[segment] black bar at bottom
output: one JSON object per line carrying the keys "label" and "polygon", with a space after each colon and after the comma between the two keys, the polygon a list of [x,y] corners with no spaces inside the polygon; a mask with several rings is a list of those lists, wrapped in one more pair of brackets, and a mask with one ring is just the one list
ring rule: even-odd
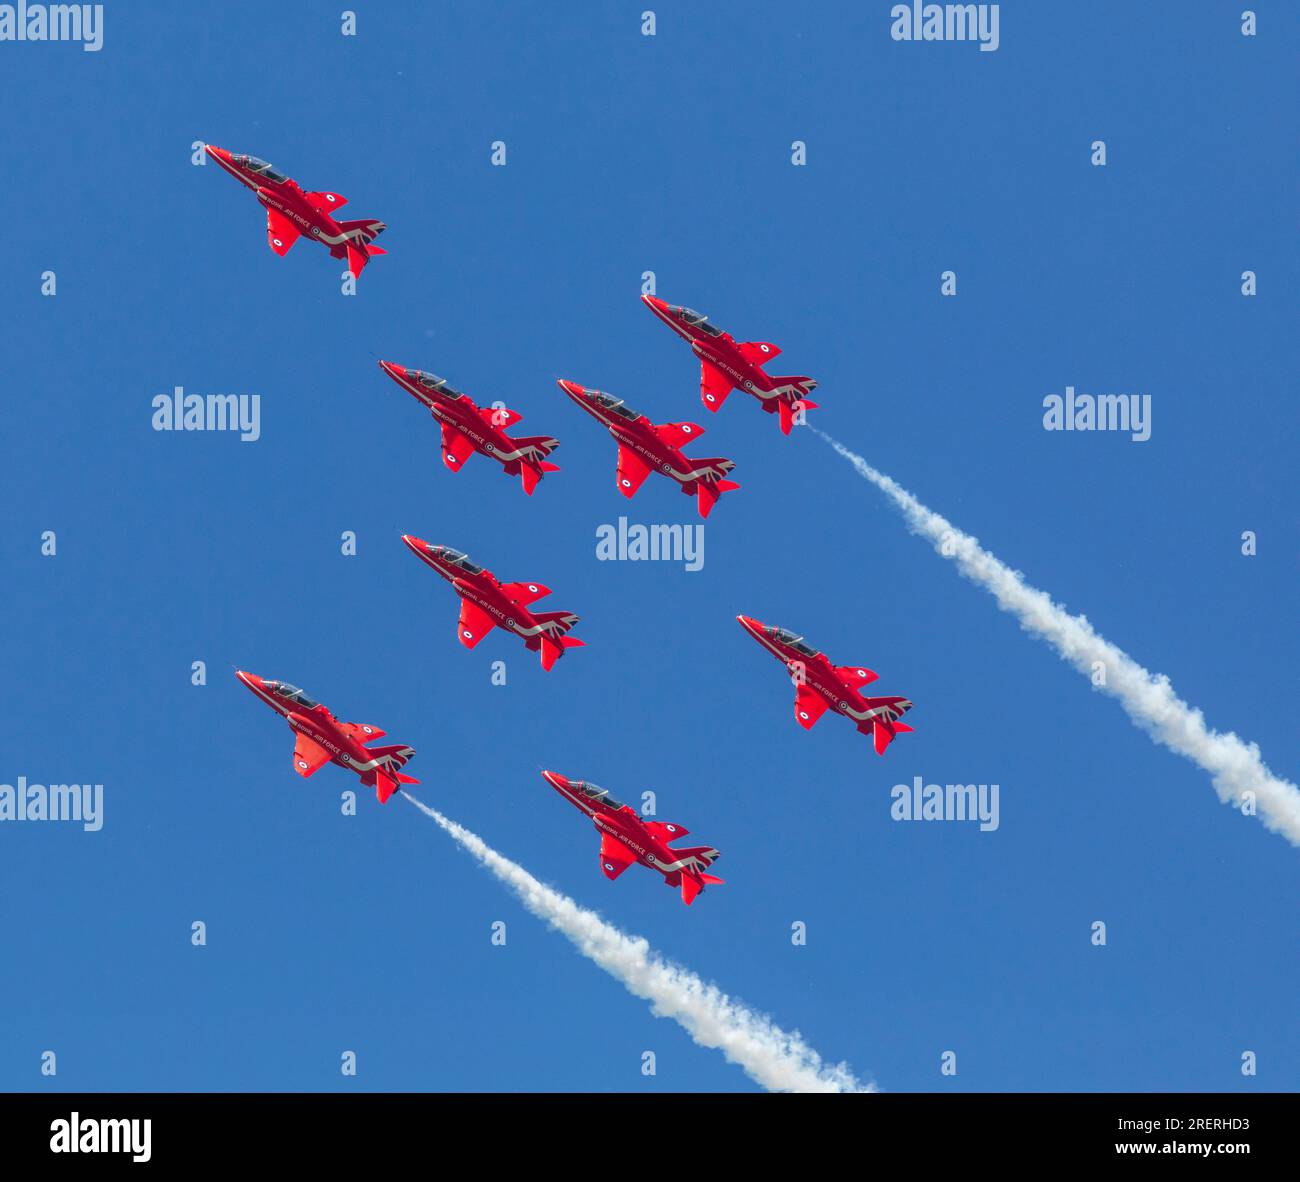
{"label": "black bar at bottom", "polygon": [[[804,1160],[812,1169],[839,1145],[865,1168],[874,1160],[894,1167],[1002,1163],[1100,1165],[1131,1158],[1148,1161],[1208,1161],[1222,1169],[1241,1157],[1256,1165],[1283,1160],[1284,1140],[1295,1125],[1296,1099],[1289,1094],[882,1094],[822,1099],[779,1099],[755,1095],[435,1094],[125,1094],[8,1094],[0,1102],[0,1165],[45,1168],[71,1162],[92,1170],[110,1162],[142,1168],[277,1164],[345,1169],[402,1162],[449,1168],[448,1149],[464,1168],[500,1170],[516,1160],[530,1174],[544,1161],[548,1169],[593,1170],[612,1156],[633,1171],[692,1161],[691,1173],[708,1172],[723,1154],[759,1152]],[[648,1157],[637,1167],[626,1157],[637,1143]]]}

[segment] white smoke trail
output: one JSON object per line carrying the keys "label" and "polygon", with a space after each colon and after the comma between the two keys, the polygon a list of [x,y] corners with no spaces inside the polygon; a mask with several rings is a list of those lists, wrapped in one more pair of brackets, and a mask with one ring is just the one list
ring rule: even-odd
{"label": "white smoke trail", "polygon": [[1098,634],[1083,616],[1073,616],[980,546],[977,541],[919,502],[913,495],[824,432],[810,428],[892,500],[914,532],[932,541],[940,555],[955,562],[960,573],[992,593],[1001,609],[1019,618],[1022,628],[1044,640],[1079,671],[1089,676],[1098,661],[1105,670],[1104,692],[1118,698],[1130,718],[1158,742],[1208,771],[1220,799],[1258,814],[1264,825],[1300,846],[1300,788],[1274,775],[1263,762],[1257,745],[1208,728],[1201,713],[1176,696],[1166,675],[1151,673]]}
{"label": "white smoke trail", "polygon": [[650,950],[647,940],[625,934],[573,900],[542,884],[523,868],[490,848],[482,839],[404,791],[403,796],[442,827],[455,840],[516,893],[527,908],[567,937],[582,953],[622,983],[632,994],[650,1001],[653,1014],[675,1019],[698,1045],[720,1050],[766,1090],[786,1092],[867,1092],[875,1089],[858,1081],[845,1064],[830,1066],[795,1033],[789,1033],[683,968],[666,961]]}

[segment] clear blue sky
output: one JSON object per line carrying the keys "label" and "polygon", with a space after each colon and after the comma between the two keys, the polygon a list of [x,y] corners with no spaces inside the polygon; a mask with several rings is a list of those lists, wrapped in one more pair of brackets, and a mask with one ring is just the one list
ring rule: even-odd
{"label": "clear blue sky", "polygon": [[[232,666],[296,682],[337,712],[415,746],[423,796],[522,865],[892,1090],[1297,1088],[1296,849],[1219,804],[1204,773],[1161,748],[904,529],[884,500],[809,432],[785,440],[745,395],[707,416],[689,352],[638,303],[641,274],[738,335],[782,345],[775,371],[819,378],[817,423],[895,477],[1173,684],[1216,725],[1257,741],[1276,772],[1297,774],[1294,195],[1296,10],[1262,2],[1258,38],[1242,38],[1235,4],[1002,5],[1001,48],[891,42],[888,4],[643,4],[361,5],[357,37],[339,36],[338,4],[107,5],[104,49],[0,43],[7,279],[0,291],[6,339],[2,781],[103,782],[105,827],[1,826],[0,1086],[9,1089],[747,1089],[750,1081],[578,956],[401,800],[340,816],[343,770],[293,776],[290,731],[233,679]],[[704,571],[594,559],[600,523],[696,521],[692,503],[655,479],[629,505],[614,491],[614,445],[555,388],[560,375],[621,394],[657,421],[705,421],[695,454],[732,456],[740,484],[708,521]],[[647,871],[603,879],[593,831],[540,780],[543,766],[595,780],[626,800],[656,789],[660,814],[724,851],[721,886],[687,909]],[[306,241],[281,260],[267,249],[261,208],[216,167],[190,165],[194,140],[252,153],[390,225],[354,299],[339,295],[340,265]],[[454,642],[455,598],[400,543],[404,531],[460,547],[504,578],[544,581],[587,643],[550,673],[500,633],[469,653]],[[374,364],[381,357],[434,370],[484,403],[498,398],[525,415],[518,432],[556,434],[562,469],[530,498],[479,456],[458,476],[441,468],[434,425]],[[733,620],[739,611],[799,629],[840,663],[865,662],[917,706],[884,760],[840,718],[797,729],[787,680]],[[1153,396],[1153,439],[1043,432],[1041,399],[1065,387]],[[1000,830],[891,822],[889,788],[913,779],[1000,784]],[[151,431],[151,398],[173,388],[261,395],[262,439]],[[654,6],[659,35],[639,36],[639,11]],[[356,1080],[338,1074],[343,1049],[361,1057]],[[342,530],[358,532],[358,557],[339,556]],[[1260,273],[1256,299],[1238,294],[1245,269]],[[958,272],[959,296],[939,297],[944,269]],[[1092,140],[1107,141],[1108,167],[1089,166]],[[60,1056],[56,1080],[37,1073],[46,1049]],[[57,531],[58,557],[39,555],[41,531]],[[1239,1075],[1243,1050],[1259,1054],[1258,1078]],[[958,1077],[938,1074],[942,1051],[958,1052]],[[191,661],[208,662],[208,686],[189,685]],[[1239,554],[1244,529],[1258,531],[1258,557]]]}

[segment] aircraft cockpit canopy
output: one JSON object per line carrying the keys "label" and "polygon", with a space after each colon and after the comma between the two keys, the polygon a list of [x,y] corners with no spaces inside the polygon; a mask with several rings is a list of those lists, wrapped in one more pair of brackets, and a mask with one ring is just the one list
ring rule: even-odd
{"label": "aircraft cockpit canopy", "polygon": [[438,556],[445,562],[472,575],[482,574],[484,568],[471,562],[466,554],[447,547],[442,547]]}
{"label": "aircraft cockpit canopy", "polygon": [[677,309],[682,318],[687,324],[713,336],[720,336],[723,331],[709,323],[706,316],[683,306]]}
{"label": "aircraft cockpit canopy", "polygon": [[445,378],[420,371],[416,374],[418,382],[425,387],[436,390],[453,398],[460,397],[460,392],[451,387]]}
{"label": "aircraft cockpit canopy", "polygon": [[592,783],[579,781],[574,783],[575,790],[593,802],[597,802],[616,810],[624,807],[622,803],[612,798],[607,791]]}
{"label": "aircraft cockpit canopy", "polygon": [[812,657],[817,655],[817,651],[805,643],[802,637],[779,627],[769,627],[765,630],[771,638],[792,648],[804,656]]}
{"label": "aircraft cockpit canopy", "polygon": [[307,709],[313,709],[319,704],[307,695],[299,688],[288,683],[280,682],[271,682],[268,687],[279,696]]}
{"label": "aircraft cockpit canopy", "polygon": [[596,403],[601,407],[623,418],[634,421],[640,417],[639,413],[629,407],[620,399],[606,393],[595,391],[593,397]]}
{"label": "aircraft cockpit canopy", "polygon": [[256,157],[248,155],[237,155],[233,158],[237,165],[246,168],[275,183],[281,183],[288,179],[286,175],[277,171],[268,163]]}

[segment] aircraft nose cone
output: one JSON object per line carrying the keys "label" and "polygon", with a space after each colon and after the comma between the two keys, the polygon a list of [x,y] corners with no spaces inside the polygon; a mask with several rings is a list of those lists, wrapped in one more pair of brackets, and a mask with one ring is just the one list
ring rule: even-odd
{"label": "aircraft nose cone", "polygon": [[666,310],[666,302],[652,295],[646,294],[641,296],[641,300],[647,305],[645,306],[662,311]]}
{"label": "aircraft nose cone", "polygon": [[572,397],[578,397],[582,395],[584,389],[579,384],[563,379],[557,379],[557,384],[564,392]]}
{"label": "aircraft nose cone", "polygon": [[383,371],[391,376],[398,376],[403,371],[402,368],[394,363],[384,360],[379,360],[378,365]]}

